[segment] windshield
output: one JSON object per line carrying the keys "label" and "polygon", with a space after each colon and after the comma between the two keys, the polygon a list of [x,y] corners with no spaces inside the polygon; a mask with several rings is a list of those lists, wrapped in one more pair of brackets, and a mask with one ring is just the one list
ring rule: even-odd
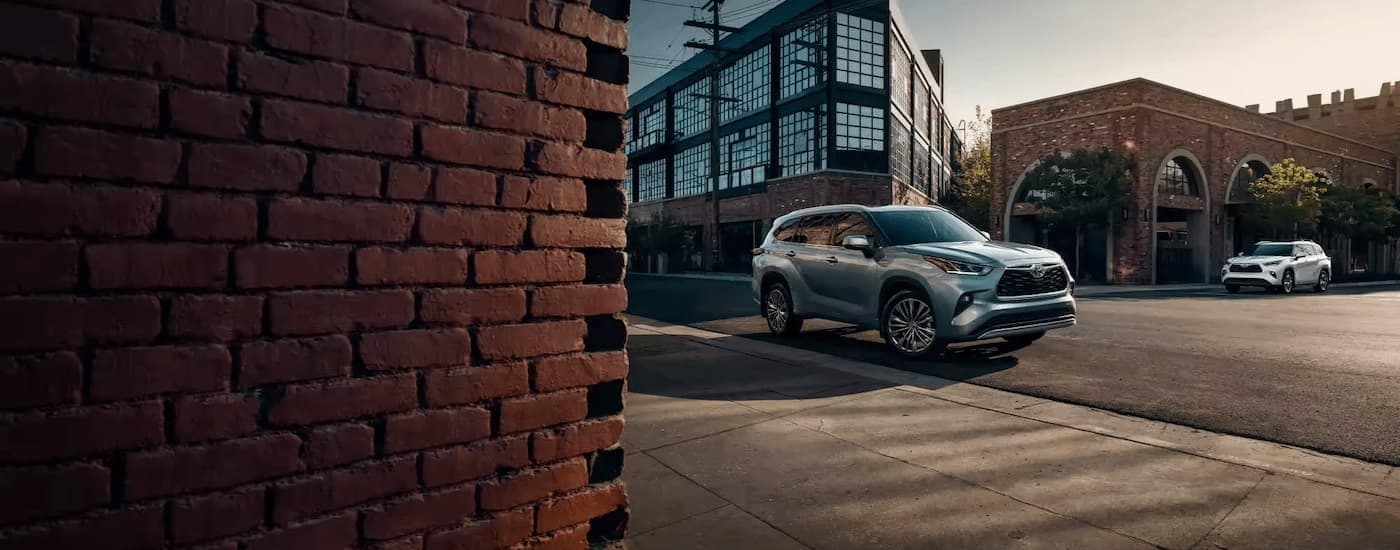
{"label": "windshield", "polygon": [[1293,244],[1261,244],[1256,246],[1252,254],[1255,256],[1293,256]]}
{"label": "windshield", "polygon": [[972,241],[983,241],[987,240],[977,229],[955,215],[945,211],[933,209],[922,210],[903,210],[881,211],[872,213],[873,218],[884,232],[890,245],[896,246],[913,244]]}

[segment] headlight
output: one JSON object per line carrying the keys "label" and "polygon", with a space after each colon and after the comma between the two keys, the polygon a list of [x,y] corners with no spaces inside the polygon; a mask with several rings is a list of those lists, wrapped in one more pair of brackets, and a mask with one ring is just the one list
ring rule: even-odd
{"label": "headlight", "polygon": [[950,274],[982,276],[990,273],[994,269],[990,266],[952,260],[943,258],[928,256],[924,256],[924,260],[930,264],[937,267]]}
{"label": "headlight", "polygon": [[1273,260],[1275,261],[1266,262],[1261,265],[1268,266],[1275,266],[1279,265],[1284,261],[1282,260]]}

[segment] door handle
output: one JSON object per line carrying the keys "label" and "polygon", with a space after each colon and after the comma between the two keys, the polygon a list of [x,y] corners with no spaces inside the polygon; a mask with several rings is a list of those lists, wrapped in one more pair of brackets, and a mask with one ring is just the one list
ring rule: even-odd
{"label": "door handle", "polygon": [[838,263],[838,258],[834,256],[830,256],[825,259],[825,260],[828,264],[829,263],[833,264]]}
{"label": "door handle", "polygon": [[785,255],[786,257],[791,258],[798,256],[796,255],[798,254],[794,251],[788,251]]}

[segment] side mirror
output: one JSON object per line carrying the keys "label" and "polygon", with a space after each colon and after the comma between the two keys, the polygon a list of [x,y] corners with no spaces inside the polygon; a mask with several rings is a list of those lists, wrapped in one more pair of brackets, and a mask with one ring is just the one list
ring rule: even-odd
{"label": "side mirror", "polygon": [[865,251],[870,251],[872,246],[868,237],[863,235],[852,235],[844,238],[842,242],[842,247],[847,249]]}
{"label": "side mirror", "polygon": [[988,240],[991,240],[991,236],[989,232],[987,231],[979,231],[982,236]]}
{"label": "side mirror", "polygon": [[1243,257],[1246,255],[1245,252],[1241,251],[1242,252],[1238,252],[1236,256],[1239,257]]}
{"label": "side mirror", "polygon": [[1294,260],[1300,260],[1306,257],[1303,255],[1296,255],[1294,258]]}

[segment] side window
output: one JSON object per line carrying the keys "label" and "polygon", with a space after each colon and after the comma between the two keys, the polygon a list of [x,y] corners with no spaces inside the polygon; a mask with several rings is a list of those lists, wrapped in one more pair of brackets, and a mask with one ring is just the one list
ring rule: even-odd
{"label": "side window", "polygon": [[809,244],[818,245],[829,245],[832,235],[832,223],[836,216],[827,214],[809,217],[802,227],[802,232],[805,238],[804,242]]}
{"label": "side window", "polygon": [[794,218],[783,223],[775,233],[774,237],[777,241],[790,242],[794,242],[798,234],[798,228],[803,218]]}
{"label": "side window", "polygon": [[1296,258],[1296,256],[1303,256],[1311,254],[1307,249],[1307,245],[1298,244],[1294,246],[1293,254]]}
{"label": "side window", "polygon": [[1311,247],[1313,249],[1313,253],[1317,255],[1325,256],[1326,252],[1322,249],[1320,245],[1313,244]]}
{"label": "side window", "polygon": [[850,213],[844,215],[835,222],[831,244],[834,246],[840,246],[845,237],[859,235],[868,237],[873,240],[874,233],[872,228],[864,215],[859,213]]}

